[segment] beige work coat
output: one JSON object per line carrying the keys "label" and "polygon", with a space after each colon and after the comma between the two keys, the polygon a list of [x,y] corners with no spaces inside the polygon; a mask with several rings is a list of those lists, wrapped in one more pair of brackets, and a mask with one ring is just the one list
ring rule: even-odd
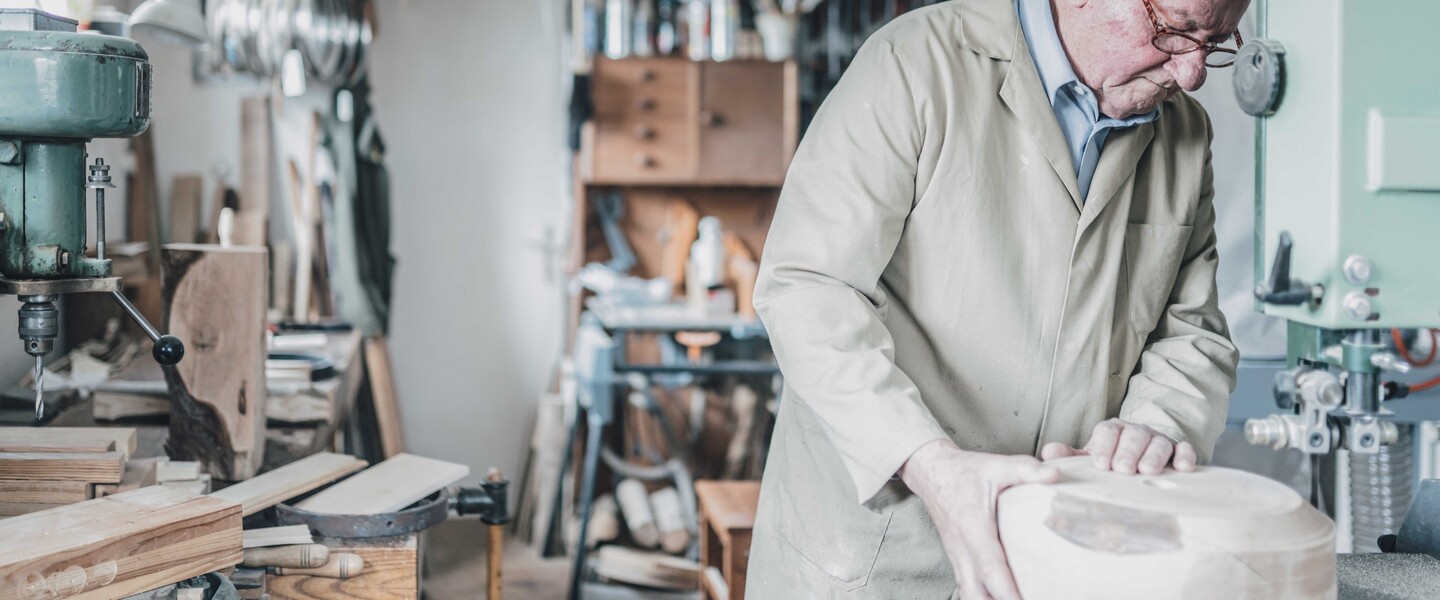
{"label": "beige work coat", "polygon": [[1048,441],[1083,446],[1095,424],[1117,415],[1195,444],[1204,461],[1223,428],[1237,356],[1218,305],[1209,119],[1198,102],[1183,94],[1165,103],[1156,121],[1110,133],[1087,198],[1079,198],[1076,172],[1009,0],[957,0],[907,13],[870,37],[816,115],[791,165],[764,253],[755,299],[787,382],[762,487],[746,590],[748,598],[946,598],[955,590],[950,568],[926,511],[893,475],[917,447],[947,437],[966,450],[1033,455]]}

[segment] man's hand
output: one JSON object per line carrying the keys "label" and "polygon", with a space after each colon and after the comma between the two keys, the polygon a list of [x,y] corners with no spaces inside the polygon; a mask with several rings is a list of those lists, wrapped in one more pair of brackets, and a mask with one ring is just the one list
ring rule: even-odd
{"label": "man's hand", "polygon": [[949,440],[937,440],[918,449],[898,471],[906,486],[922,499],[937,529],[952,566],[961,597],[967,600],[1019,600],[1020,596],[1014,582],[999,539],[996,518],[996,505],[999,494],[1010,486],[1026,483],[1045,483],[1058,481],[1060,471],[1029,456],[1005,456],[964,451]]}
{"label": "man's hand", "polygon": [[1124,474],[1154,475],[1163,471],[1166,466],[1171,465],[1178,471],[1187,472],[1196,470],[1197,454],[1193,445],[1188,442],[1178,442],[1145,426],[1116,418],[1102,422],[1095,427],[1089,441],[1083,449],[1076,449],[1058,442],[1051,443],[1042,448],[1041,455],[1044,460],[1081,455],[1091,455],[1097,468]]}

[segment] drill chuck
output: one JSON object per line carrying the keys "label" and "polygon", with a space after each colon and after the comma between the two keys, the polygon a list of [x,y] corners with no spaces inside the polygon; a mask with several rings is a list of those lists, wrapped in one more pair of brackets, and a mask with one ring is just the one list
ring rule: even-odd
{"label": "drill chuck", "polygon": [[44,356],[53,350],[55,340],[58,335],[58,310],[53,301],[53,297],[45,295],[19,297],[23,304],[19,311],[19,321],[18,332],[27,353],[37,357]]}

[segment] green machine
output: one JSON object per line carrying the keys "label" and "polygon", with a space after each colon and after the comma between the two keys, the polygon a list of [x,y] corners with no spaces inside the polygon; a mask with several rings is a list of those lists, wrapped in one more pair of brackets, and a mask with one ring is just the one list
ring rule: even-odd
{"label": "green machine", "polygon": [[[173,365],[183,357],[184,345],[172,336],[161,336],[121,294],[121,280],[111,275],[111,262],[104,255],[104,192],[114,186],[103,158],[87,164],[86,142],[96,137],[128,137],[143,133],[150,123],[151,68],[146,51],[136,42],[126,38],[76,32],[77,22],[32,9],[0,9],[0,293],[16,295],[23,304],[19,312],[19,334],[25,349],[36,361],[36,419],[43,418],[43,356],[52,350],[58,331],[57,295],[69,293],[109,292],[154,341],[152,353],[161,364]],[[94,190],[96,201],[96,255],[87,257],[86,190]]]}

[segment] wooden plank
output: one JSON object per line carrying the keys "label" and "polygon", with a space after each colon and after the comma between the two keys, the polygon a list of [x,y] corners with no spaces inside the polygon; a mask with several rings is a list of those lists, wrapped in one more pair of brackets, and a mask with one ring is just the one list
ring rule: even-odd
{"label": "wooden plank", "polygon": [[299,503],[296,507],[312,512],[332,514],[376,514],[398,511],[440,489],[460,481],[470,473],[467,466],[425,457],[402,453],[327,489]]}
{"label": "wooden plank", "polygon": [[388,350],[388,342],[384,336],[376,336],[365,341],[364,348],[365,367],[369,378],[369,387],[381,440],[382,456],[387,459],[404,452],[404,439],[398,402]]}
{"label": "wooden plank", "polygon": [[187,357],[166,374],[171,397],[169,451],[173,457],[200,462],[205,471],[223,480],[238,481],[254,476],[262,465],[264,446],[264,407],[266,395],[264,373],[268,267],[265,248],[172,244],[163,247],[164,281],[168,331],[187,342]]}
{"label": "wooden plank", "polygon": [[287,575],[267,575],[267,589],[272,600],[356,599],[363,600],[413,600],[419,597],[419,545],[415,534],[392,543],[359,540],[327,543],[333,556],[337,553],[351,553],[363,558],[364,566],[359,575],[344,580],[322,577]]}
{"label": "wooden plank", "polygon": [[351,456],[331,453],[318,453],[243,482],[237,483],[210,495],[241,504],[245,517],[295,496],[308,492],[334,480],[365,468],[366,462]]}
{"label": "wooden plank", "polygon": [[33,481],[38,480],[66,480],[93,483],[118,483],[123,475],[124,460],[119,452],[98,453],[0,453],[0,479]]}
{"label": "wooden plank", "polygon": [[135,428],[107,427],[0,427],[0,452],[100,452],[119,451],[128,457],[136,450],[137,434]]}
{"label": "wooden plank", "polygon": [[308,527],[304,525],[286,526],[250,529],[244,530],[243,543],[243,549],[266,547],[313,544],[314,540]]}
{"label": "wooden plank", "polygon": [[172,178],[169,216],[168,241],[172,243],[196,243],[200,238],[203,189],[203,177],[198,175],[179,175]]}
{"label": "wooden plank", "polygon": [[147,395],[109,392],[96,392],[93,396],[92,417],[98,421],[113,421],[121,419],[167,415],[171,404],[167,398]]}
{"label": "wooden plank", "polygon": [[267,241],[266,228],[270,199],[272,145],[269,100],[262,97],[241,99],[241,136],[240,185],[235,229],[232,236],[232,243],[236,245],[253,246],[265,245]]}
{"label": "wooden plank", "polygon": [[35,503],[68,504],[91,499],[91,484],[83,481],[36,481],[0,480],[0,502],[9,503]]}
{"label": "wooden plank", "polygon": [[158,487],[142,489],[0,521],[0,540],[27,540],[22,544],[0,544],[0,600],[43,598],[94,600],[120,598],[237,564],[242,560],[240,507],[220,499],[189,495]]}
{"label": "wooden plank", "polygon": [[68,505],[70,503],[42,503],[20,502],[0,502],[0,517],[12,517],[30,514]]}
{"label": "wooden plank", "polygon": [[175,481],[186,481],[199,479],[201,475],[201,463],[190,461],[167,461],[159,461],[156,471],[156,480],[161,483]]}

